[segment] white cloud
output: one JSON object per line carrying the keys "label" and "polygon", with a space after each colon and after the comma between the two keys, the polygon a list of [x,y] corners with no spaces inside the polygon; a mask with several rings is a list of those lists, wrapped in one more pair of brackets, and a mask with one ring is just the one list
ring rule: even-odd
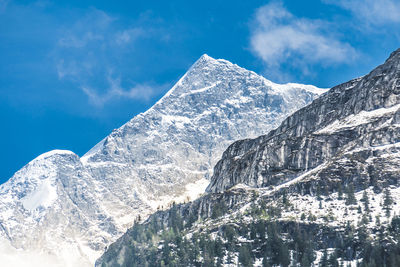
{"label": "white cloud", "polygon": [[127,99],[132,99],[149,100],[155,94],[160,90],[160,86],[152,86],[144,84],[139,84],[127,89],[122,88],[120,78],[113,79],[110,75],[108,78],[109,88],[105,93],[101,94],[92,88],[88,86],[82,86],[81,88],[84,93],[88,96],[89,102],[95,106],[100,107],[104,106],[105,103],[112,100],[124,98]]}
{"label": "white cloud", "polygon": [[86,75],[90,75],[91,70],[94,68],[94,63],[89,60],[78,61],[73,59],[70,59],[66,61],[64,59],[60,59],[57,64],[56,66],[58,77],[59,79],[63,79],[67,78],[76,81],[80,82],[78,81],[82,80],[82,76]]}
{"label": "white cloud", "polygon": [[112,23],[115,19],[111,17],[103,11],[95,9],[93,9],[83,17],[76,21],[73,25],[68,27],[62,31],[62,37],[58,40],[58,44],[60,47],[71,48],[82,48],[86,46],[92,42],[104,41],[110,29]]}
{"label": "white cloud", "polygon": [[127,44],[133,42],[139,38],[140,37],[144,35],[144,30],[141,28],[131,28],[133,29],[124,30],[120,32],[117,33],[115,37],[115,42],[120,45]]}
{"label": "white cloud", "polygon": [[325,3],[336,5],[350,11],[360,20],[365,23],[373,25],[376,25],[388,23],[400,23],[400,0],[334,0],[324,0]]}
{"label": "white cloud", "polygon": [[297,18],[286,9],[281,2],[274,2],[259,8],[256,12],[252,26],[250,43],[252,51],[263,60],[266,65],[269,72],[273,71],[275,76],[279,76],[279,67],[283,64],[291,64],[292,67],[301,69],[307,76],[309,67],[314,64],[325,66],[333,64],[346,63],[351,61],[356,56],[356,51],[350,44],[343,42],[336,38],[332,32],[332,25],[327,22],[301,18]]}
{"label": "white cloud", "polygon": [[[130,77],[130,71],[135,70],[133,55],[136,47],[142,39],[150,36],[144,27],[139,23],[123,26],[118,22],[118,18],[110,16],[101,10],[91,9],[85,15],[80,17],[75,21],[61,30],[56,45],[52,54],[54,58],[58,79],[71,81],[86,94],[90,103],[97,107],[103,107],[108,101],[123,99],[134,99],[146,101],[164,88],[156,85],[150,86],[142,82],[137,85],[126,77]],[[113,70],[114,74],[112,75],[110,70]],[[116,76],[120,78],[115,79]]]}
{"label": "white cloud", "polygon": [[71,34],[66,36],[62,38],[58,41],[59,46],[64,47],[77,48],[81,48],[87,45],[89,42],[94,41],[102,40],[105,38],[100,34],[96,34],[92,32],[87,32],[80,36],[76,36]]}

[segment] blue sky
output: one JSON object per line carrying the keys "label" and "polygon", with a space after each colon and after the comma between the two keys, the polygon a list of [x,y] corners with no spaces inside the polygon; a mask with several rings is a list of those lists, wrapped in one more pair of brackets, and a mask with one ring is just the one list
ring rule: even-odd
{"label": "blue sky", "polygon": [[30,1],[0,0],[0,116],[2,128],[0,132],[0,182],[7,180],[12,174],[39,154],[54,149],[67,149],[82,155],[110,132],[137,114],[146,110],[168,90],[202,54],[206,53],[215,58],[223,58],[256,72],[275,82],[296,82],[312,84],[322,87],[330,87],[366,73],[385,60],[392,51],[400,47],[400,3],[396,0],[377,0],[243,1],[236,0],[170,1]]}

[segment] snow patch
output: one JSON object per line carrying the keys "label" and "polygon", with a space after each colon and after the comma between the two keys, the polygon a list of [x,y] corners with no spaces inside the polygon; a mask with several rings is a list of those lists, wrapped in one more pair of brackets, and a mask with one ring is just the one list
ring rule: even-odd
{"label": "snow patch", "polygon": [[40,207],[46,208],[50,206],[57,198],[57,194],[56,189],[52,184],[51,186],[51,181],[47,180],[43,180],[43,182],[32,192],[23,198],[22,197],[21,201],[25,209],[30,210],[34,210]]}
{"label": "snow patch", "polygon": [[315,134],[330,134],[337,131],[345,129],[349,129],[363,124],[366,124],[376,119],[389,114],[396,112],[400,108],[400,104],[387,108],[382,108],[371,111],[362,111],[357,114],[353,114],[349,116],[344,119],[339,120],[335,120],[334,122],[327,126],[315,132]]}
{"label": "snow patch", "polygon": [[189,198],[191,201],[196,199],[202,195],[205,191],[210,182],[210,181],[204,178],[201,179],[193,183],[190,183],[185,186],[186,190],[182,197],[185,198],[189,197]]}
{"label": "snow patch", "polygon": [[306,91],[310,92],[314,94],[320,95],[328,91],[330,89],[328,88],[319,88],[312,85],[306,85],[294,83],[286,83],[288,84],[278,85],[279,88],[279,86],[283,88],[283,87],[296,88],[300,88]]}
{"label": "snow patch", "polygon": [[221,83],[221,81],[219,81],[214,83],[209,86],[194,90],[190,91],[189,93],[185,93],[179,96],[182,97],[186,97],[184,96],[195,94],[204,92],[210,89],[215,87]]}
{"label": "snow patch", "polygon": [[174,202],[177,203],[182,203],[195,200],[196,199],[200,197],[205,191],[210,182],[210,181],[204,178],[202,178],[192,183],[188,183],[185,187],[185,191],[177,197],[177,196],[164,197],[159,201],[151,203],[150,203],[154,209],[162,206],[162,207],[166,208]]}

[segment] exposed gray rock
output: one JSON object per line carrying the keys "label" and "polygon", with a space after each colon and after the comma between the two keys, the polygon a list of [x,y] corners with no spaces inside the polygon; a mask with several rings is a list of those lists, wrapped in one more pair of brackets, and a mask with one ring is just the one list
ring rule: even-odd
{"label": "exposed gray rock", "polygon": [[[204,191],[212,174],[212,168],[228,145],[235,140],[263,134],[274,128],[291,113],[307,104],[324,90],[311,86],[292,84],[281,85],[275,84],[256,74],[224,60],[215,60],[204,54],[170,91],[149,110],[135,117],[120,128],[115,130],[80,159],[76,154],[66,151],[54,151],[38,157],[18,172],[5,184],[0,186],[0,257],[11,252],[2,250],[2,244],[9,243],[16,248],[14,258],[26,260],[19,265],[32,265],[33,258],[37,258],[41,266],[87,266],[100,256],[104,248],[125,232],[139,215],[144,218],[161,206],[166,207],[172,201],[183,201],[187,197],[195,198]],[[49,255],[53,257],[51,261],[44,260]]]}
{"label": "exposed gray rock", "polygon": [[398,152],[400,147],[400,128],[398,122],[400,103],[400,50],[393,52],[387,61],[367,75],[335,87],[306,107],[296,112],[283,121],[280,127],[266,135],[253,139],[239,141],[234,143],[225,151],[221,160],[216,166],[207,192],[221,192],[239,183],[255,187],[265,187],[271,185],[278,185],[300,177],[304,180],[309,176],[325,181],[338,181],[353,182],[360,188],[370,185],[378,186],[382,183],[397,183],[400,171],[396,163],[400,160]]}
{"label": "exposed gray rock", "polygon": [[[234,143],[223,153],[223,157],[215,166],[207,194],[190,203],[174,206],[171,210],[154,213],[145,223],[136,225],[108,248],[95,266],[140,266],[140,260],[160,265],[167,255],[172,255],[170,262],[180,262],[181,249],[174,242],[164,254],[163,248],[167,245],[163,234],[173,231],[174,214],[180,214],[185,226],[175,232],[176,236],[187,238],[190,245],[194,233],[207,233],[206,240],[224,239],[225,248],[232,247],[222,230],[231,225],[243,234],[236,240],[236,247],[230,253],[237,257],[243,246],[250,246],[251,255],[258,259],[258,267],[267,255],[258,253],[261,249],[268,250],[265,233],[271,224],[278,223],[288,244],[293,243],[289,236],[294,232],[301,232],[307,235],[297,236],[297,240],[313,241],[312,253],[327,251],[340,251],[340,262],[345,265],[360,262],[365,255],[369,256],[371,243],[376,242],[386,250],[391,246],[398,244],[398,237],[389,234],[391,218],[400,221],[396,215],[400,206],[400,188],[398,183],[400,175],[400,126],[399,122],[400,108],[400,48],[383,64],[367,75],[335,87],[309,105],[288,117],[277,129],[255,139],[245,139]],[[382,210],[384,195],[380,190],[385,186],[393,197],[393,210],[384,219]],[[355,204],[349,204],[337,191],[351,183],[355,185]],[[190,266],[206,265],[206,246],[195,248],[202,251]],[[264,231],[264,236],[252,233],[259,222],[263,222],[260,233]],[[229,256],[223,250],[217,256],[225,263]],[[150,233],[150,238],[137,238],[138,231]],[[370,195],[370,203],[362,202],[363,193]],[[292,246],[289,255],[295,255],[300,247]],[[292,259],[292,264],[299,264],[299,260],[286,256]],[[279,215],[274,215],[268,209],[275,209]],[[320,259],[305,265],[318,264]],[[222,208],[222,212],[215,216],[216,210]],[[235,260],[230,266],[236,265]]]}

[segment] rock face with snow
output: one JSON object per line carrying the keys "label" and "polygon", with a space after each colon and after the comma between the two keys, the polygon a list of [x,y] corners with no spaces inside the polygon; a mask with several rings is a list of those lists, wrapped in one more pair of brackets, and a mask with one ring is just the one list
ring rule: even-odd
{"label": "rock face with snow", "polygon": [[276,127],[285,117],[309,103],[324,91],[315,87],[295,84],[277,85],[252,72],[224,60],[216,60],[203,55],[169,92],[150,109],[144,113],[138,115],[120,128],[115,130],[81,158],[69,151],[54,151],[41,155],[19,171],[6,183],[0,186],[0,235],[3,243],[7,241],[7,250],[0,251],[0,257],[10,251],[8,245],[20,249],[30,258],[47,258],[50,266],[84,266],[92,264],[110,242],[114,241],[129,227],[139,215],[143,218],[160,207],[165,207],[174,200],[180,202],[203,193],[212,174],[212,168],[227,146],[234,140],[259,136]]}
{"label": "rock face with snow", "polygon": [[300,110],[285,120],[277,129],[272,131],[267,135],[255,139],[236,142],[226,150],[221,161],[217,164],[212,181],[207,190],[211,192],[220,192],[238,183],[256,187],[262,187],[281,184],[301,176],[305,178],[309,176],[319,180],[324,180],[328,186],[339,182],[344,179],[351,181],[359,188],[371,185],[381,189],[384,183],[397,184],[399,173],[397,166],[399,161],[400,143],[400,130],[399,126],[400,112],[400,50],[392,54],[386,62],[367,75],[363,77],[335,87],[308,106]]}
{"label": "rock face with snow", "polygon": [[293,84],[285,85],[276,85],[250,71],[245,70],[225,60],[215,60],[204,54],[196,63],[168,93],[148,111],[137,116],[105,139],[81,158],[92,174],[104,187],[111,195],[118,197],[117,203],[112,202],[108,208],[115,207],[113,218],[118,218],[121,214],[121,208],[125,209],[128,195],[134,196],[129,199],[129,219],[124,219],[122,223],[132,223],[131,215],[146,212],[166,203],[160,197],[182,196],[186,187],[178,187],[177,185],[192,183],[209,177],[216,162],[228,144],[235,140],[247,137],[255,137],[275,127],[288,115],[312,100],[321,90],[314,87]]}
{"label": "rock face with snow", "polygon": [[[117,233],[114,223],[106,215],[99,205],[99,200],[94,197],[96,188],[95,183],[77,155],[69,151],[56,150],[43,154],[32,161],[20,170],[6,183],[0,187],[0,224],[2,243],[9,242],[15,248],[27,250],[27,252],[19,251],[23,254],[27,254],[25,265],[36,257],[38,263],[46,265],[45,262],[49,262],[49,265],[71,266],[88,265],[96,256],[94,251],[104,248],[104,240]],[[18,251],[14,251],[14,260],[20,258]],[[11,256],[6,266],[14,266]],[[16,265],[22,266],[23,262],[17,261]],[[6,255],[0,254],[0,260]]]}
{"label": "rock face with snow", "polygon": [[136,225],[110,247],[97,262],[96,266],[153,266],[173,264],[180,266],[235,266],[239,263],[244,266],[336,266],[340,264],[356,266],[400,266],[400,217],[398,213],[400,209],[400,122],[400,49],[391,54],[387,61],[367,75],[332,88],[328,92],[284,120],[278,128],[258,138],[240,140],[230,145],[216,165],[206,194],[191,203],[175,206],[167,211],[161,211],[153,215],[143,224]]}

